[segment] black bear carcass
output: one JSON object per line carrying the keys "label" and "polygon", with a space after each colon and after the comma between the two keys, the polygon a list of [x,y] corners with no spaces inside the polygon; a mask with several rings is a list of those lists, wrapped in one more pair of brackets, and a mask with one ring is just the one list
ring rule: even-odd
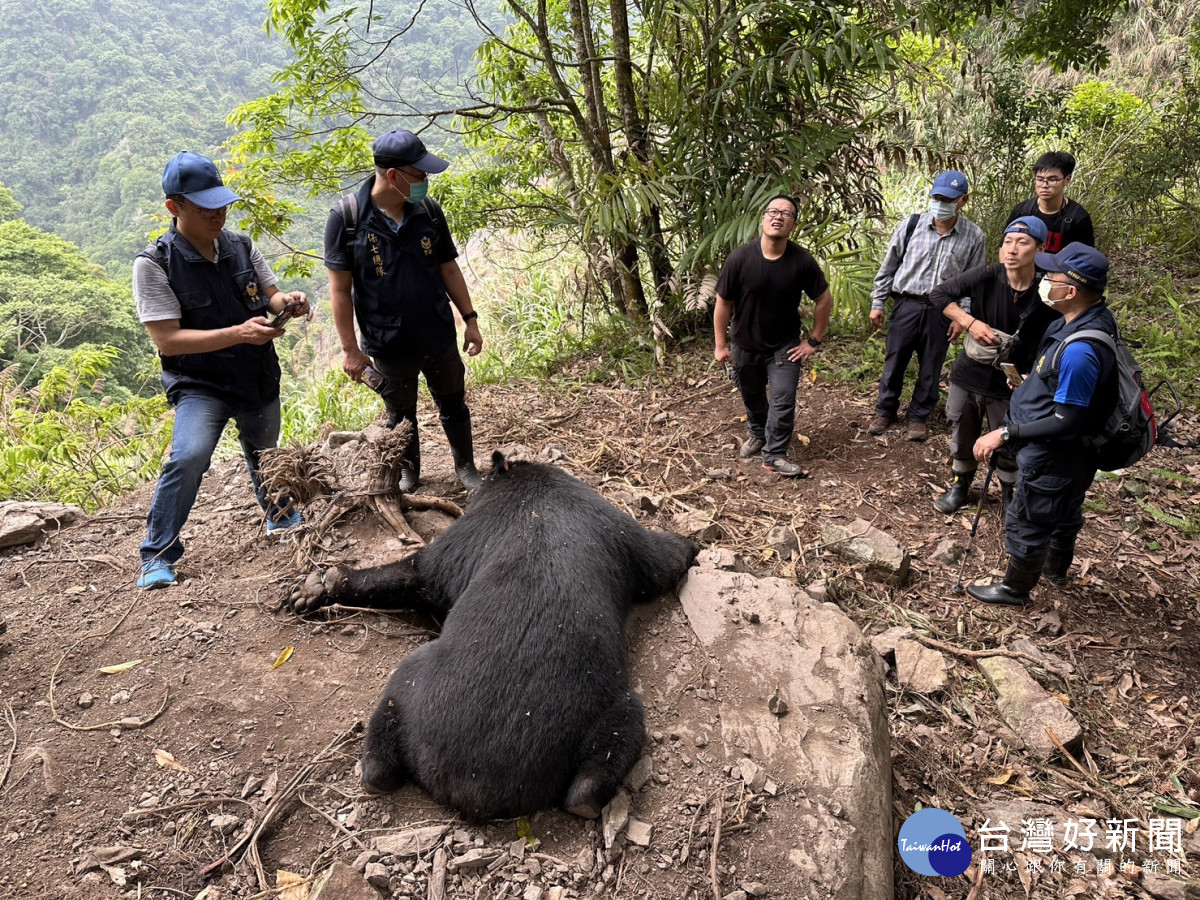
{"label": "black bear carcass", "polygon": [[474,820],[519,816],[558,806],[584,817],[596,817],[639,757],[646,738],[642,706],[628,684],[622,628],[632,603],[654,599],[675,587],[693,561],[699,546],[675,534],[650,532],[575,478],[550,465],[507,461],[497,452],[491,474],[471,500],[466,514],[426,547],[401,562],[363,570],[328,570],[319,588],[312,577],[290,600],[299,614],[333,602],[369,607],[425,609],[445,619],[440,636],[408,655],[393,672],[367,728],[360,774],[366,788],[384,793],[412,780],[438,801]]}

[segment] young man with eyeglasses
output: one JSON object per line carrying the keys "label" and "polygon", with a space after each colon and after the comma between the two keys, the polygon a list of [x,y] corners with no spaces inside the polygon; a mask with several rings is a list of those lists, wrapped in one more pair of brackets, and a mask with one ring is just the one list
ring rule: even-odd
{"label": "young man with eyeglasses", "polygon": [[147,521],[147,535],[140,547],[141,567],[137,585],[146,590],[176,584],[175,566],[185,550],[180,536],[216,446],[228,421],[233,418],[256,496],[266,515],[268,533],[281,533],[302,524],[299,510],[279,507],[263,494],[259,474],[259,454],[277,444],[280,426],[280,369],[273,341],[285,332],[268,321],[291,303],[294,314],[313,318],[304,292],[282,292],[272,271],[251,239],[224,229],[229,205],[241,198],[224,186],[212,160],[185,150],[168,161],[162,176],[165,204],[172,217],[171,229],[134,259],[133,291],[138,313],[161,357],[163,385],[175,413],[170,454],[159,477]]}
{"label": "young man with eyeglasses", "polygon": [[949,346],[951,326],[931,302],[930,293],[935,285],[985,263],[985,238],[982,230],[960,213],[968,199],[969,183],[965,173],[950,169],[937,175],[931,187],[929,212],[902,221],[895,230],[878,271],[872,292],[870,322],[876,329],[884,325],[886,300],[893,299],[893,310],[885,344],[885,359],[873,417],[868,426],[868,433],[880,437],[897,418],[906,369],[914,353],[918,360],[918,376],[907,411],[907,440],[921,442],[928,438],[926,421],[938,403],[941,372]]}
{"label": "young man with eyeglasses", "polygon": [[480,487],[481,478],[474,461],[470,411],[465,402],[465,366],[459,354],[452,306],[457,309],[465,325],[463,349],[473,357],[482,350],[483,341],[466,282],[457,261],[458,252],[439,204],[427,195],[429,176],[447,170],[449,163],[429,152],[417,134],[399,128],[379,137],[372,145],[374,171],[350,200],[357,220],[347,224],[346,204],[339,203],[328,216],[324,242],[334,321],[343,352],[343,369],[352,380],[363,381],[364,369],[370,364],[386,379],[381,392],[391,428],[404,419],[411,423],[413,436],[400,474],[399,489],[409,492],[419,486],[420,444],[417,421],[418,375],[423,374],[435,402],[451,451],[456,475],[468,492]]}
{"label": "young man with eyeglasses", "polygon": [[1046,273],[1038,288],[1042,301],[1063,315],[1047,329],[1031,373],[1013,393],[1005,425],[979,438],[973,449],[976,460],[985,463],[1002,448],[1015,450],[1020,476],[1005,522],[1005,546],[1010,558],[1002,583],[968,587],[968,595],[987,603],[1020,606],[1030,603],[1030,592],[1044,574],[1052,583],[1065,587],[1077,536],[1083,525],[1082,506],[1098,467],[1081,439],[1100,430],[1111,406],[1116,359],[1108,348],[1092,340],[1076,340],[1063,348],[1056,372],[1051,363],[1059,347],[1070,335],[1089,328],[1117,337],[1117,324],[1104,299],[1109,262],[1098,250],[1081,243],[1070,244],[1056,255],[1037,253],[1035,265]]}
{"label": "young man with eyeglasses", "polygon": [[[950,444],[952,479],[950,489],[935,501],[935,509],[947,515],[964,506],[978,466],[972,448],[983,432],[984,417],[991,426],[1004,423],[1013,389],[999,363],[1011,363],[1021,375],[1028,373],[1045,331],[1059,314],[1039,301],[1035,256],[1041,250],[1047,235],[1045,223],[1035,217],[1022,217],[1005,229],[997,263],[972,269],[933,288],[929,301],[951,321],[954,334],[965,333],[967,348],[954,360],[945,412],[952,426]],[[996,452],[1003,510],[1007,511],[1017,479],[1017,463],[1011,453]]]}
{"label": "young man with eyeglasses", "polygon": [[[761,218],[761,236],[733,251],[724,264],[717,285],[714,313],[715,357],[720,364],[732,366],[747,414],[749,437],[740,447],[739,456],[748,460],[761,452],[763,469],[785,477],[804,477],[807,473],[786,457],[794,430],[796,397],[801,366],[816,353],[826,333],[833,303],[827,280],[812,253],[789,240],[797,224],[798,204],[783,193],[770,199]],[[799,308],[802,292],[814,301],[814,319],[808,339],[800,340],[802,323]]]}
{"label": "young man with eyeglasses", "polygon": [[1035,197],[1015,206],[1009,218],[1009,223],[1023,216],[1036,216],[1046,224],[1048,233],[1044,253],[1056,253],[1070,243],[1095,244],[1093,223],[1087,210],[1076,201],[1066,196],[1066,189],[1072,180],[1077,160],[1069,152],[1055,151],[1043,154],[1033,165],[1035,180]]}

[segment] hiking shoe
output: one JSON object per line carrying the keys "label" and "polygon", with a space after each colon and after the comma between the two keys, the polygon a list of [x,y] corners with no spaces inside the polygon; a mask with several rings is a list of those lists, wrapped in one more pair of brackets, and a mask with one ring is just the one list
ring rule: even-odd
{"label": "hiking shoe", "polygon": [[910,421],[908,424],[907,435],[907,440],[915,442],[924,442],[928,436],[928,432],[927,425],[923,422],[914,422]]}
{"label": "hiking shoe", "polygon": [[741,446],[739,450],[739,457],[743,459],[748,459],[753,457],[760,453],[764,446],[764,439],[759,437],[751,436]]}
{"label": "hiking shoe", "polygon": [[299,511],[294,509],[291,513],[283,519],[275,520],[268,520],[266,527],[268,535],[279,535],[288,532],[301,525],[303,520]]}
{"label": "hiking shoe", "polygon": [[177,584],[175,569],[172,564],[162,559],[156,559],[142,563],[140,573],[137,580],[137,586],[142,589],[148,590],[168,587]]}
{"label": "hiking shoe", "polygon": [[800,466],[784,458],[777,458],[772,460],[767,460],[763,462],[762,467],[765,470],[786,477],[806,477],[808,473],[803,470]]}
{"label": "hiking shoe", "polygon": [[883,416],[875,416],[870,422],[867,430],[869,434],[877,436],[882,435],[892,423],[893,419]]}

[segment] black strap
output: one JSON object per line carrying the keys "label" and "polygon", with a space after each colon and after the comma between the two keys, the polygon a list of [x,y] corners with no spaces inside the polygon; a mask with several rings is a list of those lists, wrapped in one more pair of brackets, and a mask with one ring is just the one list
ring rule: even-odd
{"label": "black strap", "polygon": [[906,228],[904,238],[901,249],[901,261],[905,256],[920,217],[920,214],[914,213],[909,218]]}

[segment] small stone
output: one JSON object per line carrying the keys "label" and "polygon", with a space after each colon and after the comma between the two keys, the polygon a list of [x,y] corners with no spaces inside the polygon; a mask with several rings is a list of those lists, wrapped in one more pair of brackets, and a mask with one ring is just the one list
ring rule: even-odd
{"label": "small stone", "polygon": [[89,693],[82,693],[76,701],[78,708],[88,709],[93,707],[96,700],[95,696]]}
{"label": "small stone", "polygon": [[486,848],[474,848],[461,855],[454,857],[448,864],[452,870],[475,869],[486,867],[501,857],[500,851]]}
{"label": "small stone", "polygon": [[771,713],[778,717],[783,717],[790,711],[790,707],[777,687],[775,691],[768,701],[768,708]]}
{"label": "small stone", "polygon": [[129,691],[125,690],[119,690],[110,697],[110,705],[118,705],[127,703],[130,701],[131,695]]}
{"label": "small stone", "polygon": [[543,889],[541,887],[534,885],[529,885],[525,890],[522,896],[522,900],[542,900],[544,893]]}
{"label": "small stone", "polygon": [[390,876],[387,867],[377,862],[370,863],[365,867],[364,874],[367,882],[372,886],[380,890],[390,890]]}
{"label": "small stone", "polygon": [[726,894],[721,900],[748,900],[748,896],[746,891],[739,889]]}
{"label": "small stone", "polygon": [[625,778],[624,783],[632,793],[636,793],[642,789],[652,776],[653,772],[652,762],[649,756],[643,755],[633,766]]}
{"label": "small stone", "polygon": [[380,857],[379,853],[368,850],[361,853],[357,856],[352,866],[354,870],[360,873],[365,873],[368,864],[378,862]]}
{"label": "small stone", "polygon": [[624,790],[619,790],[602,812],[604,846],[610,849],[614,844],[618,835],[623,831],[629,819],[630,805],[629,795]]}
{"label": "small stone", "polygon": [[648,847],[652,839],[653,831],[653,825],[636,819],[630,818],[627,825],[626,832],[627,839],[632,843],[642,847]]}
{"label": "small stone", "polygon": [[741,778],[748,788],[754,791],[760,791],[765,785],[767,778],[766,771],[748,758],[744,758],[739,761],[738,768],[740,772]]}
{"label": "small stone", "polygon": [[764,884],[757,882],[743,882],[740,887],[749,895],[753,897],[762,897],[768,895],[768,888]]}
{"label": "small stone", "polygon": [[707,736],[703,734],[698,734],[694,739],[694,745],[698,748],[704,748],[709,744]]}
{"label": "small stone", "polygon": [[223,836],[227,836],[233,833],[237,829],[240,824],[240,819],[234,815],[216,815],[209,819],[210,826],[216,831]]}

